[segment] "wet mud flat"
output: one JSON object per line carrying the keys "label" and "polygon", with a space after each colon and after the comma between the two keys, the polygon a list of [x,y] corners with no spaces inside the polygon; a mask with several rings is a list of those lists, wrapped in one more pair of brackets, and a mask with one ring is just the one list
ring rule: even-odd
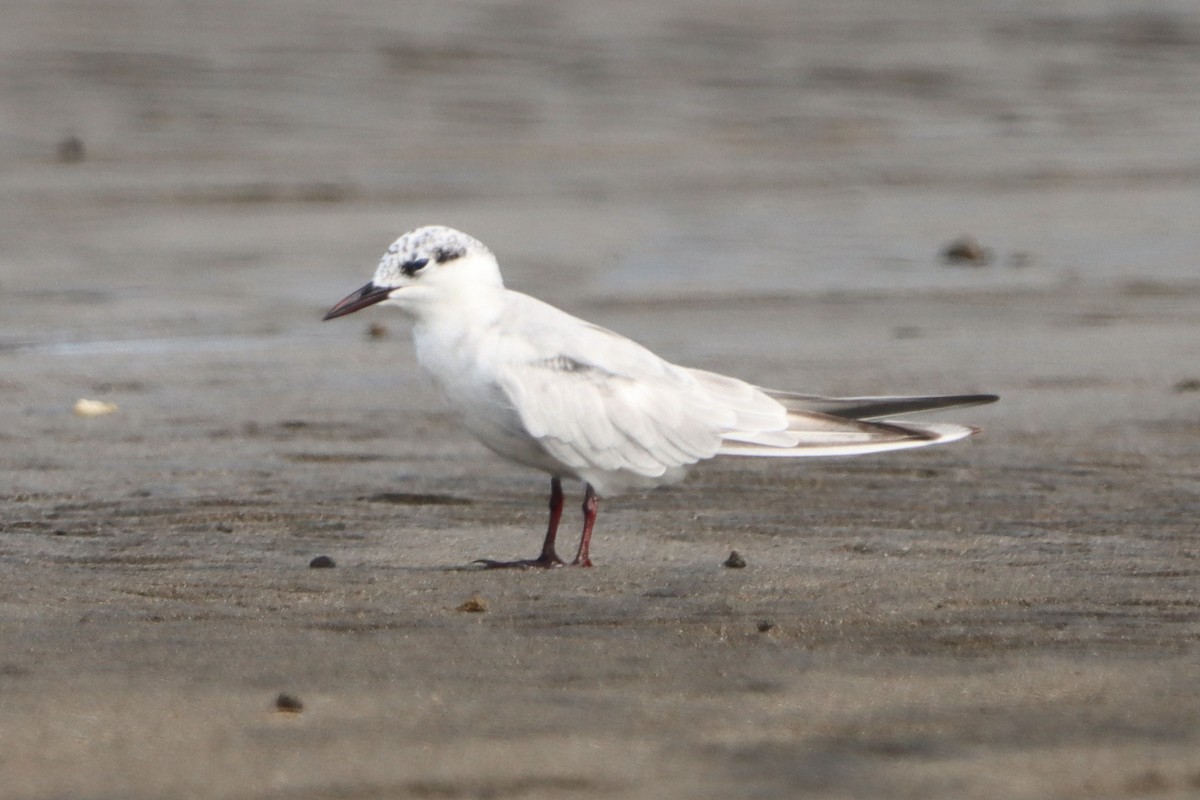
{"label": "wet mud flat", "polygon": [[[0,40],[0,596],[0,798],[1193,797],[1200,791],[1200,370],[1195,131],[1200,125],[1200,20],[1190,8],[1120,10],[1094,4],[831,3],[637,4],[611,15],[592,3],[440,3],[399,15],[394,4],[241,3],[81,5],[48,1],[14,4]],[[368,277],[385,245],[405,229],[437,221],[477,234],[499,254],[507,281],[683,362],[776,387],[839,394],[997,391],[1002,403],[947,415],[984,426],[984,435],[948,448],[811,464],[722,461],[702,466],[681,486],[602,502],[591,571],[479,572],[470,561],[533,556],[544,528],[546,480],[494,460],[441,411],[394,314],[321,325],[321,313]],[[967,233],[981,245],[964,263],[945,263],[946,244]],[[79,399],[115,405],[110,414],[76,416]],[[578,521],[572,486],[563,537]]]}
{"label": "wet mud flat", "polygon": [[[1188,384],[1139,373],[1139,348],[1175,337],[1200,304],[1197,294],[1024,297],[1021,305],[1067,343],[1106,344],[1103,373],[1084,363],[1053,376],[989,367],[1008,403],[954,414],[984,424],[988,433],[958,447],[802,465],[724,460],[701,467],[684,485],[603,503],[596,539],[596,569],[517,572],[472,570],[470,560],[532,555],[544,524],[544,481],[482,454],[402,362],[384,379],[365,367],[408,343],[355,335],[263,349],[144,356],[136,369],[123,356],[8,358],[14,384],[54,387],[55,373],[122,370],[122,384],[86,386],[118,401],[118,413],[86,420],[50,403],[11,422],[2,466],[19,489],[3,496],[0,678],[7,702],[0,740],[14,796],[454,797],[669,796],[1190,796],[1200,784],[1195,741],[1200,704],[1196,433]],[[753,320],[768,342],[839,317],[845,338],[813,347],[805,369],[818,384],[848,380],[840,362],[822,355],[875,337],[891,298],[788,300],[796,316],[774,314],[779,300],[729,303],[725,325]],[[983,316],[997,301],[948,296],[913,300],[931,347],[966,314],[981,342],[1001,342],[1007,315]],[[930,370],[903,339],[855,364],[869,374],[898,368],[917,384],[939,385],[952,373],[975,389],[971,351]],[[659,322],[691,320],[696,338],[712,330],[702,310],[684,302]],[[1127,311],[1099,326],[1084,312],[1116,301]],[[645,311],[596,307],[619,327]],[[380,396],[397,398],[404,415],[381,409]],[[743,555],[745,568],[722,566],[732,549]],[[777,371],[769,357],[742,369]],[[332,570],[309,567],[318,555],[334,560]]]}

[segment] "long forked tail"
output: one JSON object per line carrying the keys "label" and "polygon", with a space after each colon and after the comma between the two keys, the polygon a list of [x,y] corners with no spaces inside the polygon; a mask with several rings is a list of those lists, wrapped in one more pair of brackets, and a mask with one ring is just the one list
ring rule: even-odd
{"label": "long forked tail", "polygon": [[998,396],[985,394],[914,397],[875,397],[833,398],[763,389],[766,394],[787,408],[786,442],[773,435],[728,433],[718,452],[725,455],[765,457],[812,457],[853,455],[926,446],[957,441],[978,432],[976,427],[950,423],[916,423],[892,421],[891,417],[933,410],[984,404],[996,401]]}

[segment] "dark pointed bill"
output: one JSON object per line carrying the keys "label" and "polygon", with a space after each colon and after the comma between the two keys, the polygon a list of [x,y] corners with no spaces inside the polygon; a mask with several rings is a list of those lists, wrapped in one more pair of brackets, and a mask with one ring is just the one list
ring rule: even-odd
{"label": "dark pointed bill", "polygon": [[322,320],[328,320],[352,313],[380,302],[387,299],[393,289],[389,288],[379,287],[372,283],[365,284],[361,289],[350,294],[333,306],[324,316]]}

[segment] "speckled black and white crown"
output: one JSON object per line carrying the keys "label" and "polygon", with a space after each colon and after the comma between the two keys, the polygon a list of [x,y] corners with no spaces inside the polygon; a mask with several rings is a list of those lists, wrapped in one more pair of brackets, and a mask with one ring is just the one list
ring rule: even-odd
{"label": "speckled black and white crown", "polygon": [[491,254],[490,250],[480,241],[458,230],[444,226],[431,225],[421,227],[404,234],[389,246],[378,265],[373,281],[376,286],[388,286],[399,285],[414,277],[418,272],[430,264],[439,265],[446,264],[469,255]]}

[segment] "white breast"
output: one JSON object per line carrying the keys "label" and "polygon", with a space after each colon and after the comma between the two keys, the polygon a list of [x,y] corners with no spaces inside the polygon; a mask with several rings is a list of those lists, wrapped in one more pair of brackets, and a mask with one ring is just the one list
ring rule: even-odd
{"label": "white breast", "polygon": [[475,326],[471,330],[419,323],[413,328],[413,341],[418,362],[430,374],[449,405],[459,416],[465,428],[493,452],[527,466],[558,476],[578,476],[547,453],[526,430],[517,412],[497,382],[495,373],[504,355],[496,351],[499,340],[489,326]]}

